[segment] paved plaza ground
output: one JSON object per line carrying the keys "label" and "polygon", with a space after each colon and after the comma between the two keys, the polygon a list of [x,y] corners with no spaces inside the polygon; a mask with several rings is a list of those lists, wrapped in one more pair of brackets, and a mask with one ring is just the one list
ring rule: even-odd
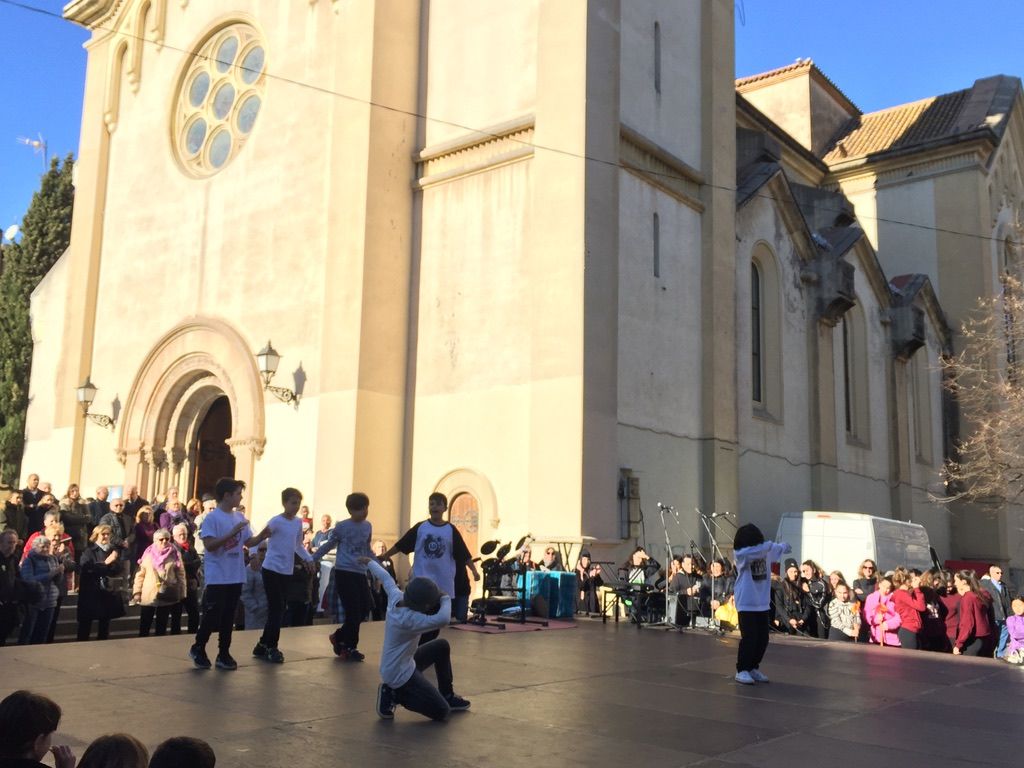
{"label": "paved plaza ground", "polygon": [[446,630],[454,650],[457,691],[473,701],[470,713],[455,713],[447,724],[433,724],[400,709],[392,722],[379,721],[373,708],[383,624],[363,624],[361,646],[368,655],[365,664],[339,662],[330,652],[324,626],[283,630],[282,647],[289,661],[282,666],[257,663],[248,656],[258,632],[237,632],[233,649],[241,667],[235,673],[194,670],[186,655],[190,639],[184,636],[0,649],[3,694],[22,686],[55,698],[65,710],[59,736],[80,754],[93,737],[120,729],[135,734],[151,748],[167,736],[190,733],[213,743],[220,766],[375,766],[379,767],[568,765],[740,768],[744,766],[901,766],[1019,766],[1020,717],[1024,707],[1024,669],[992,661],[773,637],[763,669],[773,682],[748,688],[732,681],[737,639],[698,632],[680,633],[584,620],[575,629],[495,635]]}

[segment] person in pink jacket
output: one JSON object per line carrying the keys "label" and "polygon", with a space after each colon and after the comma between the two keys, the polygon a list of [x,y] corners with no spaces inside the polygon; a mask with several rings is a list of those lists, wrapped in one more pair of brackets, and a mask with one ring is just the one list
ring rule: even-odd
{"label": "person in pink jacket", "polygon": [[900,646],[900,641],[897,631],[901,625],[900,616],[896,609],[893,597],[893,588],[891,580],[884,576],[878,583],[877,589],[866,597],[864,609],[865,618],[870,628],[870,642],[881,645]]}
{"label": "person in pink jacket", "polygon": [[1007,619],[1007,626],[1009,637],[1009,641],[1004,658],[1016,664],[1024,664],[1024,599],[1016,598],[1011,603],[1012,613]]}

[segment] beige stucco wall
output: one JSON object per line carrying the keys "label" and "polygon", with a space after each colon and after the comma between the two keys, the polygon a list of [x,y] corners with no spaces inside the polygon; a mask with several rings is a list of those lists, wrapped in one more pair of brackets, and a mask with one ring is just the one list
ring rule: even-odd
{"label": "beige stucco wall", "polygon": [[75,397],[75,392],[63,392],[57,388],[58,372],[66,362],[62,358],[62,342],[69,319],[64,312],[68,288],[69,260],[65,252],[40,282],[32,294],[30,315],[32,331],[33,352],[25,435],[26,443],[22,461],[22,483],[17,487],[24,487],[28,474],[38,474],[42,481],[50,481],[55,493],[64,493],[71,450],[71,430],[57,425],[55,421],[57,402],[61,397]]}
{"label": "beige stucco wall", "polygon": [[[701,3],[666,3],[655,0],[639,0],[622,4],[620,89],[622,121],[691,166],[699,169],[701,162]],[[654,82],[654,23],[659,23],[661,42],[661,93],[656,92]]]}
{"label": "beige stucco wall", "polygon": [[[781,514],[811,508],[809,387],[811,383],[808,330],[814,322],[814,295],[799,280],[804,261],[770,191],[747,202],[737,213],[736,278],[737,343],[736,348],[737,383],[736,396],[739,430],[740,503],[744,521],[753,522],[769,535],[774,535]],[[775,293],[770,293],[768,278],[761,291],[765,317],[774,309],[779,320],[777,339],[766,340],[766,355],[779,354],[780,393],[768,393],[774,382],[764,381],[766,399],[780,403],[773,414],[753,402],[751,360],[751,264],[755,251],[769,254],[777,276]]]}

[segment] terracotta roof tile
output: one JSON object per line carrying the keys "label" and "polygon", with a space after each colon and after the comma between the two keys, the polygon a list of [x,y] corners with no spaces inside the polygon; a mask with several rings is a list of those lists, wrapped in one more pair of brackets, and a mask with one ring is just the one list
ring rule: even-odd
{"label": "terracotta roof tile", "polygon": [[780,76],[801,70],[809,69],[814,66],[812,61],[809,59],[799,59],[792,64],[781,67],[761,73],[737,79],[735,85],[737,89],[741,89],[746,86],[763,81],[774,79]]}
{"label": "terracotta roof tile", "polygon": [[862,115],[851,119],[838,133],[831,148],[823,157],[826,163],[831,164],[849,159],[920,144],[932,140],[955,135],[957,119],[972,90],[965,89]]}

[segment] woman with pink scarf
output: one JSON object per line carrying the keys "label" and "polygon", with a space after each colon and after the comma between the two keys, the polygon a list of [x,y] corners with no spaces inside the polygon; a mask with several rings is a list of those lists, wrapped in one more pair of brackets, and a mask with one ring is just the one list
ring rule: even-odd
{"label": "woman with pink scarf", "polygon": [[134,578],[133,599],[142,606],[141,611],[139,637],[147,637],[156,618],[156,636],[166,635],[168,621],[172,607],[184,600],[187,584],[182,559],[176,547],[172,545],[170,532],[166,529],[158,529],[153,535],[153,544],[146,549],[139,561],[139,568]]}
{"label": "woman with pink scarf", "polygon": [[877,644],[891,646],[901,646],[897,631],[902,624],[894,602],[892,581],[887,577],[883,577],[878,583],[876,590],[870,593],[865,600],[864,609],[864,616],[870,628],[870,642]]}

